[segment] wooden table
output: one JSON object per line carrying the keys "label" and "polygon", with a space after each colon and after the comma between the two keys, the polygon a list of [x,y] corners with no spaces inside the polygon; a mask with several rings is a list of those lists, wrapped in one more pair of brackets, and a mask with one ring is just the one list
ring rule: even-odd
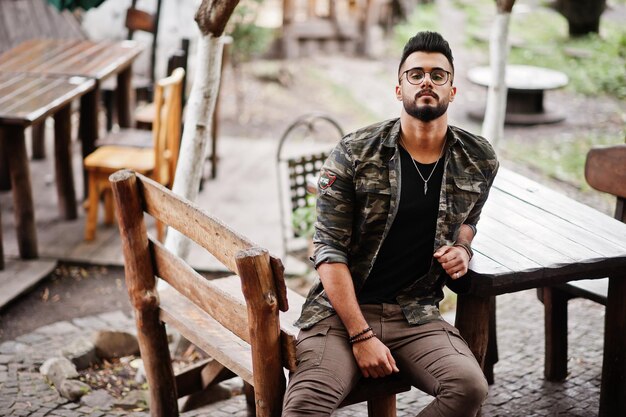
{"label": "wooden table", "polygon": [[[556,89],[566,86],[569,82],[567,75],[561,72],[545,68],[526,65],[508,65],[506,70],[507,104],[505,118],[505,123],[517,125],[530,125],[548,123],[554,123],[562,121],[565,117],[562,113],[546,110],[543,101],[545,91]],[[468,73],[468,79],[475,84],[487,87],[491,85],[491,69],[487,66],[472,68]],[[471,117],[478,120],[482,120],[484,116],[484,108],[468,112]]]}
{"label": "wooden table", "polygon": [[0,72],[0,154],[6,157],[13,194],[18,246],[21,257],[26,259],[38,257],[32,190],[24,133],[25,128],[41,121],[53,114],[55,121],[55,169],[59,207],[62,218],[73,219],[77,218],[76,200],[71,161],[71,101],[90,93],[95,88],[95,80],[81,77],[45,76],[32,74]]}
{"label": "wooden table", "polygon": [[[80,126],[79,133],[82,143],[82,153],[84,157],[93,152],[98,135],[98,108],[101,82],[112,76],[117,75],[117,98],[118,120],[121,127],[132,127],[132,119],[133,91],[131,87],[132,63],[144,49],[137,42],[131,41],[115,42],[111,41],[67,40],[57,39],[37,39],[24,42],[0,56],[0,72],[20,72],[36,74],[51,74],[92,78],[96,83],[96,88],[81,98]],[[83,184],[87,184],[86,177]]]}
{"label": "wooden table", "polygon": [[480,363],[484,366],[488,340],[489,308],[494,296],[534,288],[551,286],[578,279],[610,277],[606,315],[600,410],[600,416],[626,416],[626,257],[626,224],[566,197],[510,171],[501,169],[496,179],[478,227],[478,233],[473,244],[475,255],[470,265],[471,293],[458,296],[456,325],[463,334]]}

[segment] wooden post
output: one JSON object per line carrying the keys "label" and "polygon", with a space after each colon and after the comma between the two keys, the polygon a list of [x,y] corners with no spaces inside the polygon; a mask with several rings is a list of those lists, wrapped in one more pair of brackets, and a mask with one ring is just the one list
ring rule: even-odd
{"label": "wooden post", "polygon": [[489,326],[489,311],[490,297],[481,297],[471,294],[459,294],[457,301],[457,308],[455,321],[455,325],[465,340],[467,341],[470,348],[474,354],[481,368],[484,368],[486,351],[488,342]]}
{"label": "wooden post", "polygon": [[368,416],[377,417],[396,417],[397,414],[396,409],[396,394],[390,394],[367,402]]}
{"label": "wooden post", "polygon": [[561,381],[565,379],[567,375],[568,341],[567,340],[567,325],[568,319],[567,308],[568,296],[563,292],[551,287],[544,287],[542,293],[544,308],[545,324],[545,363],[544,374],[546,379],[550,381]]}
{"label": "wooden post", "polygon": [[[95,143],[98,138],[98,108],[100,97],[100,86],[97,84],[94,89],[81,97],[80,106],[79,136],[82,143],[82,155],[83,159],[95,150]],[[86,200],[88,195],[88,176],[87,171],[83,168],[83,200]]]}
{"label": "wooden post", "polygon": [[117,101],[118,121],[119,126],[123,128],[128,128],[133,126],[132,113],[131,109],[132,109],[134,101],[134,90],[131,83],[132,75],[132,66],[130,66],[117,75],[117,90],[115,96]]}
{"label": "wooden post", "polygon": [[8,126],[5,131],[5,145],[4,149],[7,153],[10,172],[12,190],[14,202],[14,211],[16,228],[19,252],[22,259],[33,259],[38,257],[37,241],[32,188],[23,126]]}
{"label": "wooden post", "polygon": [[626,280],[626,274],[609,276],[609,285],[605,319],[605,333],[599,413],[599,417],[620,416],[626,415],[626,361],[626,317]]}
{"label": "wooden post", "polygon": [[143,215],[142,204],[137,178],[133,172],[124,170],[110,176],[115,201],[125,263],[125,275],[129,296],[134,309],[141,357],[144,363],[150,392],[150,412],[152,417],[178,417],[177,395],[175,382],[164,324],[159,320],[159,301],[152,261]]}
{"label": "wooden post", "polygon": [[57,112],[54,116],[55,124],[55,171],[56,177],[57,193],[60,215],[63,219],[70,220],[77,218],[77,207],[71,158],[71,104],[68,104]]}
{"label": "wooden post", "polygon": [[257,413],[256,417],[280,417],[282,410],[282,403],[286,384],[282,364],[277,291],[272,272],[268,251],[258,248],[253,248],[248,250],[239,252],[236,258],[237,269],[242,282],[242,290],[246,300],[248,315],[252,354],[255,400]]}
{"label": "wooden post", "polygon": [[0,209],[0,271],[4,270],[5,266],[4,257],[3,240],[2,227],[1,210],[1,206]]}
{"label": "wooden post", "polygon": [[4,129],[0,125],[0,190],[5,191],[10,190],[11,186],[10,181],[10,176],[8,162],[8,156],[5,141]]}
{"label": "wooden post", "polygon": [[32,146],[32,160],[38,160],[45,159],[45,118],[42,121],[31,126]]}
{"label": "wooden post", "polygon": [[494,378],[493,367],[498,362],[499,358],[498,354],[497,337],[496,307],[495,297],[490,297],[489,316],[489,335],[485,360],[484,373],[489,385],[494,384]]}

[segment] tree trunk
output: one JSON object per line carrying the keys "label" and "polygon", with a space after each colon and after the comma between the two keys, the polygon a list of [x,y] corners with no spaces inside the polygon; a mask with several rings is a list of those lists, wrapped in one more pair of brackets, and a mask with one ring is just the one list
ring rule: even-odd
{"label": "tree trunk", "polygon": [[498,12],[493,23],[490,40],[490,53],[491,81],[489,86],[484,121],[483,119],[482,135],[490,141],[495,147],[503,136],[506,107],[507,86],[506,85],[506,68],[509,48],[508,41],[509,22],[512,8],[516,0],[496,0]]}
{"label": "tree trunk", "polygon": [[[201,32],[197,52],[197,61],[195,77],[188,101],[180,152],[172,190],[177,194],[194,202],[198,194],[204,160],[210,140],[213,115],[215,108],[221,76],[221,64],[223,43],[221,37],[228,21],[239,0],[203,0],[196,14],[195,19]],[[189,250],[189,241],[177,231],[170,229],[167,236],[165,244],[166,248],[182,258],[187,257]]]}
{"label": "tree trunk", "polygon": [[556,0],[552,7],[567,19],[569,27],[569,35],[572,37],[583,36],[592,33],[599,33],[600,18],[606,7],[606,0]]}

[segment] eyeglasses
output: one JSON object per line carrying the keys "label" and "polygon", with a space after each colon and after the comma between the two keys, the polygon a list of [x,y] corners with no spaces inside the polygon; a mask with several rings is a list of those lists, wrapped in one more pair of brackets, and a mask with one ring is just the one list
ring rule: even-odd
{"label": "eyeglasses", "polygon": [[424,80],[426,74],[430,74],[430,78],[433,84],[441,86],[447,83],[451,75],[452,74],[448,71],[438,68],[428,72],[420,68],[412,68],[403,72],[400,77],[399,82],[401,81],[402,75],[406,75],[406,80],[411,84],[416,85],[420,85]]}

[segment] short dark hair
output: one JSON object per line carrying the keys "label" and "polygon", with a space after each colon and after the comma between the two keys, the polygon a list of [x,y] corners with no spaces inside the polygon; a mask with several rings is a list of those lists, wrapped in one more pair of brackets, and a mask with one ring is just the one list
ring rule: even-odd
{"label": "short dark hair", "polygon": [[430,31],[421,31],[409,39],[406,44],[403,51],[398,69],[398,74],[408,56],[415,52],[441,53],[447,58],[452,68],[452,72],[454,73],[454,65],[452,52],[448,43],[439,33]]}

